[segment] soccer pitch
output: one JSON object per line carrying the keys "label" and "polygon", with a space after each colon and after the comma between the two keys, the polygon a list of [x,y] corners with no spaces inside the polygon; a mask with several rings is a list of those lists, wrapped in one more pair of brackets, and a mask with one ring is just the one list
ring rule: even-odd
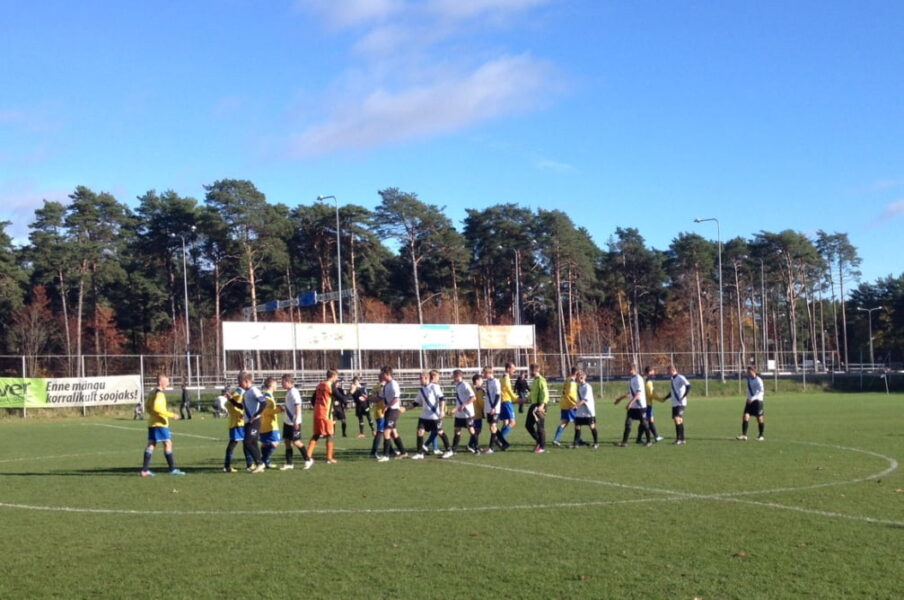
{"label": "soccer pitch", "polygon": [[[349,420],[349,438],[337,438],[337,465],[326,465],[322,440],[310,471],[223,474],[221,470],[227,421],[197,418],[172,424],[176,462],[189,476],[168,477],[160,448],[153,458],[158,477],[138,478],[146,423],[112,418],[0,422],[0,515],[6,548],[0,597],[244,598],[248,597],[365,598],[899,598],[904,590],[904,478],[898,465],[904,448],[901,395],[813,393],[766,396],[766,442],[737,442],[744,399],[692,398],[687,415],[687,445],[675,447],[668,406],[656,404],[658,429],[666,439],[650,448],[612,446],[621,435],[624,409],[599,401],[601,449],[553,448],[543,455],[532,454],[520,414],[511,452],[488,455],[378,463],[367,457],[372,439],[356,439],[357,422]],[[407,412],[399,429],[410,451],[414,445],[415,411]],[[546,426],[551,440],[559,409],[552,407]],[[305,438],[310,432],[310,413],[306,413]],[[273,461],[282,465],[282,446]]]}

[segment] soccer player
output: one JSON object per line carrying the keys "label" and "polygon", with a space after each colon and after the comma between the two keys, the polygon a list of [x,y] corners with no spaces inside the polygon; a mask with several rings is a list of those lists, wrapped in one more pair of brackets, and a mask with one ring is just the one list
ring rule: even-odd
{"label": "soccer player", "polygon": [[364,438],[364,423],[366,418],[372,435],[375,435],[374,423],[370,411],[370,404],[368,400],[368,392],[366,386],[362,384],[358,376],[354,376],[351,385],[349,392],[354,404],[355,410],[355,414],[358,420],[359,430],[358,438]]}
{"label": "soccer player", "polygon": [[758,434],[757,441],[764,441],[764,431],[765,427],[764,422],[764,384],[755,367],[749,366],[747,369],[748,391],[745,406],[742,424],[742,434],[736,438],[746,442],[750,417],[755,415],[758,425]]}
{"label": "soccer player", "polygon": [[477,455],[476,433],[473,426],[475,394],[470,385],[464,380],[463,373],[459,368],[452,372],[453,381],[455,385],[456,405],[454,416],[454,433],[452,445],[453,452],[457,452],[462,429],[468,429],[470,437],[467,447],[469,452]]}
{"label": "soccer player", "polygon": [[[528,397],[530,390],[530,386],[526,378],[524,371],[521,371],[518,375],[514,385],[514,390],[517,395],[519,408],[518,412],[523,414],[524,406],[528,401]],[[513,371],[514,373],[514,366]]]}
{"label": "soccer player", "polygon": [[675,445],[685,445],[684,415],[687,405],[687,397],[692,386],[683,375],[680,375],[674,365],[670,365],[668,370],[670,377],[670,391],[666,398],[671,399],[672,409],[672,418],[675,424],[676,432],[676,436]]}
{"label": "soccer player", "polygon": [[261,418],[260,438],[261,442],[261,453],[263,462],[266,469],[274,468],[271,464],[271,458],[272,454],[279,445],[281,441],[278,423],[278,413],[282,412],[282,408],[277,406],[275,401],[274,394],[276,387],[276,379],[272,377],[267,377],[264,382],[264,408]]}
{"label": "soccer player", "polygon": [[293,449],[298,449],[304,461],[304,470],[310,469],[314,462],[307,453],[307,449],[302,440],[301,432],[302,416],[302,401],[300,393],[294,384],[294,378],[288,374],[283,374],[281,381],[283,388],[286,392],[285,402],[283,408],[284,419],[283,430],[283,437],[286,443],[285,456],[285,463],[281,470],[294,470],[293,456]]}
{"label": "soccer player", "polygon": [[505,363],[504,372],[501,382],[502,404],[499,415],[499,420],[503,424],[498,436],[505,442],[506,449],[510,446],[507,440],[509,434],[516,424],[514,408],[514,403],[517,399],[519,403],[519,412],[523,412],[523,401],[518,394],[517,386],[511,381],[516,372],[515,365],[511,362]]}
{"label": "soccer player", "polygon": [[577,384],[575,378],[578,369],[573,367],[570,371],[569,376],[565,378],[562,389],[560,407],[561,420],[554,436],[553,444],[556,446],[561,446],[561,438],[568,424],[574,421],[576,415],[574,408],[577,401]]}
{"label": "soccer player", "polygon": [[592,448],[596,449],[599,447],[598,440],[598,434],[596,425],[595,404],[592,386],[587,381],[587,374],[582,370],[576,371],[577,395],[577,401],[575,409],[576,414],[574,422],[575,427],[574,440],[572,447],[573,449],[586,444],[582,439],[582,426],[589,426],[592,434],[593,440]]}
{"label": "soccer player", "polygon": [[183,383],[181,395],[180,414],[181,419],[192,419],[191,408],[191,404],[188,390],[187,386]]}
{"label": "soccer player", "polygon": [[375,414],[375,433],[372,444],[371,457],[376,459],[379,457],[378,453],[379,445],[383,442],[385,429],[385,402],[382,397],[384,384],[381,379],[379,392],[377,396],[369,397],[368,402],[374,406]]}
{"label": "soccer player", "polygon": [[[440,372],[435,369],[429,370],[430,384],[433,386],[435,395],[442,401],[445,407],[444,395],[440,383]],[[429,435],[426,443],[427,449],[432,448],[434,454],[440,455],[444,452],[439,450],[439,443],[436,430]],[[441,419],[445,416],[445,411],[442,412]],[[441,428],[442,424],[440,421],[439,427]]]}
{"label": "soccer player", "polygon": [[213,405],[214,413],[214,418],[223,418],[227,416],[226,404],[228,403],[229,392],[228,388],[224,388],[219,396],[215,400]]}
{"label": "soccer player", "polygon": [[474,416],[472,423],[474,431],[474,446],[479,453],[480,451],[479,438],[482,430],[485,402],[485,391],[483,387],[484,381],[482,375],[478,373],[472,376],[472,387],[474,394],[474,400],[473,404]]}
{"label": "soccer player", "polygon": [[393,440],[398,450],[398,458],[406,458],[407,454],[397,429],[399,420],[403,410],[401,403],[401,391],[398,383],[394,379],[393,369],[387,365],[381,368],[381,378],[384,384],[381,394],[385,407],[384,411],[385,425],[383,436],[384,443],[383,454],[377,458],[378,462],[385,462],[389,460],[389,455],[392,450]]}
{"label": "soccer player", "polygon": [[533,379],[528,398],[531,403],[525,425],[528,432],[536,442],[534,453],[544,453],[546,440],[545,425],[546,408],[549,400],[548,385],[546,380],[542,373],[538,364],[532,363],[530,367],[530,372]]}
{"label": "soccer player", "polygon": [[484,416],[490,430],[490,440],[486,453],[494,453],[493,446],[496,445],[503,451],[507,450],[509,446],[508,442],[501,436],[498,427],[498,423],[503,404],[502,399],[502,395],[499,380],[495,378],[494,368],[488,367],[483,368],[484,386]]}
{"label": "soccer player", "polygon": [[[229,432],[229,440],[226,451],[223,471],[227,473],[234,473],[238,470],[232,467],[232,461],[234,449],[237,444],[244,441],[244,417],[243,390],[237,387],[231,395],[227,396],[227,402],[226,406],[227,414],[227,424]],[[245,451],[246,466],[250,467],[252,463],[250,454]]]}
{"label": "soccer player", "polygon": [[337,380],[333,386],[332,394],[333,410],[332,416],[333,422],[341,422],[342,437],[347,437],[347,423],[345,414],[345,410],[347,401],[347,397],[340,381]]}
{"label": "soccer player", "polygon": [[[658,442],[663,440],[663,437],[658,434],[654,419],[653,401],[663,402],[667,399],[656,392],[653,380],[656,374],[655,368],[651,366],[647,366],[644,370],[646,401],[647,399],[646,415],[652,440],[648,437],[646,442]],[[639,428],[636,440],[638,444],[642,443],[642,437],[643,431]]]}
{"label": "soccer player", "polygon": [[263,472],[265,468],[262,459],[259,444],[261,417],[266,404],[263,394],[253,383],[251,372],[243,371],[238,376],[238,385],[243,391],[243,400],[242,398],[244,424],[243,441],[247,462],[250,456],[250,464],[248,471],[255,474]]}
{"label": "soccer player", "polygon": [[421,385],[416,403],[422,405],[422,412],[418,422],[417,437],[417,453],[412,456],[413,461],[423,459],[428,447],[424,445],[424,436],[426,432],[436,433],[443,443],[444,451],[441,458],[450,458],[453,454],[450,448],[449,440],[442,427],[442,419],[445,409],[445,404],[442,396],[436,394],[436,387],[430,383],[430,374],[425,372],[420,375]]}
{"label": "soccer player", "polygon": [[622,395],[615,399],[614,404],[618,405],[621,400],[631,397],[626,408],[627,412],[622,442],[615,445],[622,447],[626,447],[630,436],[632,425],[632,421],[636,420],[640,421],[640,425],[647,438],[646,447],[652,446],[651,435],[649,430],[649,426],[646,416],[646,407],[645,384],[642,376],[638,373],[636,365],[632,364],[629,369],[630,381],[629,379],[628,393]]}
{"label": "soccer player", "polygon": [[324,437],[326,441],[327,464],[335,464],[333,439],[334,431],[334,423],[332,419],[332,412],[334,404],[332,395],[335,383],[338,379],[338,373],[337,369],[329,368],[326,373],[326,379],[318,384],[314,396],[314,410],[313,435],[309,442],[307,451],[309,460],[313,460],[314,450],[319,440]]}
{"label": "soccer player", "polygon": [[179,415],[168,411],[164,390],[169,384],[168,375],[158,374],[156,387],[149,395],[146,401],[146,413],[148,417],[148,442],[144,453],[142,470],[140,472],[141,477],[153,477],[154,473],[150,469],[151,458],[158,442],[164,442],[164,453],[171,475],[185,475],[184,472],[175,467],[172,449],[171,434],[168,425],[168,419],[179,420]]}

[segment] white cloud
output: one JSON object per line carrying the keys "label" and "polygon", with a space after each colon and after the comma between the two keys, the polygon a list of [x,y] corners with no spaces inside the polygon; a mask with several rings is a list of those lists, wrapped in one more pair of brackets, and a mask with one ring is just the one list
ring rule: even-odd
{"label": "white cloud", "polygon": [[441,134],[446,134],[480,122],[533,108],[543,101],[550,77],[551,66],[547,62],[536,60],[527,55],[501,57],[485,63],[471,72],[458,77],[448,77],[430,84],[411,87],[394,93],[379,89],[330,116],[325,122],[308,128],[291,141],[290,153],[299,158],[348,149],[363,149]]}
{"label": "white cloud", "polygon": [[536,169],[551,171],[562,174],[573,173],[577,171],[576,167],[570,164],[541,157],[536,159],[534,165]]}
{"label": "white cloud", "polygon": [[887,221],[900,216],[904,214],[904,198],[888,204],[876,222],[880,223]]}
{"label": "white cloud", "polygon": [[341,28],[363,25],[374,22],[380,22],[396,15],[406,9],[406,3],[402,0],[299,0],[297,4],[299,8],[313,12],[323,18],[330,27]]}
{"label": "white cloud", "polygon": [[432,0],[430,7],[432,11],[444,17],[458,19],[464,19],[491,14],[502,15],[523,11],[548,3],[550,0]]}
{"label": "white cloud", "polygon": [[7,233],[18,243],[25,243],[30,232],[28,225],[34,221],[34,210],[43,206],[43,199],[67,202],[70,191],[42,189],[32,181],[22,180],[0,182],[0,221],[10,221],[11,223],[6,229]]}

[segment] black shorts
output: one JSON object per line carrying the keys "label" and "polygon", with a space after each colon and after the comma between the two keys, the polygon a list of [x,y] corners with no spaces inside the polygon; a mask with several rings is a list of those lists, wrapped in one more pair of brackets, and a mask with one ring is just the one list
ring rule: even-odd
{"label": "black shorts", "polygon": [[490,415],[485,415],[485,420],[489,426],[498,423],[499,419],[499,415],[495,414],[488,414]]}
{"label": "black shorts", "polygon": [[596,424],[596,417],[576,417],[574,421],[576,426],[588,426]]}
{"label": "black shorts", "polygon": [[422,429],[423,431],[432,433],[433,432],[439,431],[442,429],[441,425],[441,421],[437,420],[420,418],[418,422],[418,429]]}
{"label": "black shorts", "polygon": [[469,428],[473,427],[473,418],[460,418],[456,417],[454,420],[454,426],[456,429],[465,428]]}
{"label": "black shorts", "polygon": [[334,421],[345,421],[345,409],[338,409],[334,407],[332,415]]}
{"label": "black shorts", "polygon": [[251,424],[244,424],[244,440],[246,444],[253,444],[259,442],[260,434],[260,430],[259,423],[256,422]]}
{"label": "black shorts", "polygon": [[646,408],[630,408],[627,412],[627,418],[633,420],[646,420]]}
{"label": "black shorts", "polygon": [[763,401],[757,400],[745,404],[744,414],[753,416],[760,417],[764,416],[764,405]]}
{"label": "black shorts", "polygon": [[294,426],[284,422],[282,436],[286,442],[299,441],[301,440],[301,433],[300,429],[296,430]]}
{"label": "black shorts", "polygon": [[392,409],[385,412],[384,416],[385,422],[385,430],[396,429],[401,413],[400,409]]}
{"label": "black shorts", "polygon": [[683,418],[687,406],[672,406],[672,419],[679,418]]}
{"label": "black shorts", "polygon": [[369,412],[370,408],[367,403],[358,403],[355,407],[355,411],[356,417],[361,418],[365,417]]}

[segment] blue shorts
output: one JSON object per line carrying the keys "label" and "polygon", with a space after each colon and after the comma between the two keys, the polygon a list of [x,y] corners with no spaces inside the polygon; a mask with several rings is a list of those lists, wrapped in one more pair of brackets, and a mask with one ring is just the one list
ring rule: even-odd
{"label": "blue shorts", "polygon": [[376,427],[376,432],[379,433],[383,433],[385,430],[386,422],[385,418],[378,418],[375,423]]}
{"label": "blue shorts", "polygon": [[653,418],[653,406],[648,404],[645,409],[646,413],[647,420],[649,420]]}
{"label": "blue shorts", "polygon": [[238,426],[229,429],[229,440],[238,442],[244,440],[244,426]]}
{"label": "blue shorts", "polygon": [[499,420],[506,421],[515,420],[515,414],[512,402],[503,401],[501,405]]}
{"label": "blue shorts", "polygon": [[561,417],[561,421],[564,422],[569,423],[573,422],[576,416],[576,409],[560,409]]}
{"label": "blue shorts", "polygon": [[478,432],[482,431],[482,427],[483,419],[475,418],[472,425],[475,431]]}
{"label": "blue shorts", "polygon": [[171,435],[170,431],[168,427],[150,427],[148,430],[148,442],[154,442],[152,443],[167,441],[171,441]]}
{"label": "blue shorts", "polygon": [[280,443],[281,439],[279,430],[274,430],[260,434],[260,442],[267,444],[267,443],[276,444]]}

